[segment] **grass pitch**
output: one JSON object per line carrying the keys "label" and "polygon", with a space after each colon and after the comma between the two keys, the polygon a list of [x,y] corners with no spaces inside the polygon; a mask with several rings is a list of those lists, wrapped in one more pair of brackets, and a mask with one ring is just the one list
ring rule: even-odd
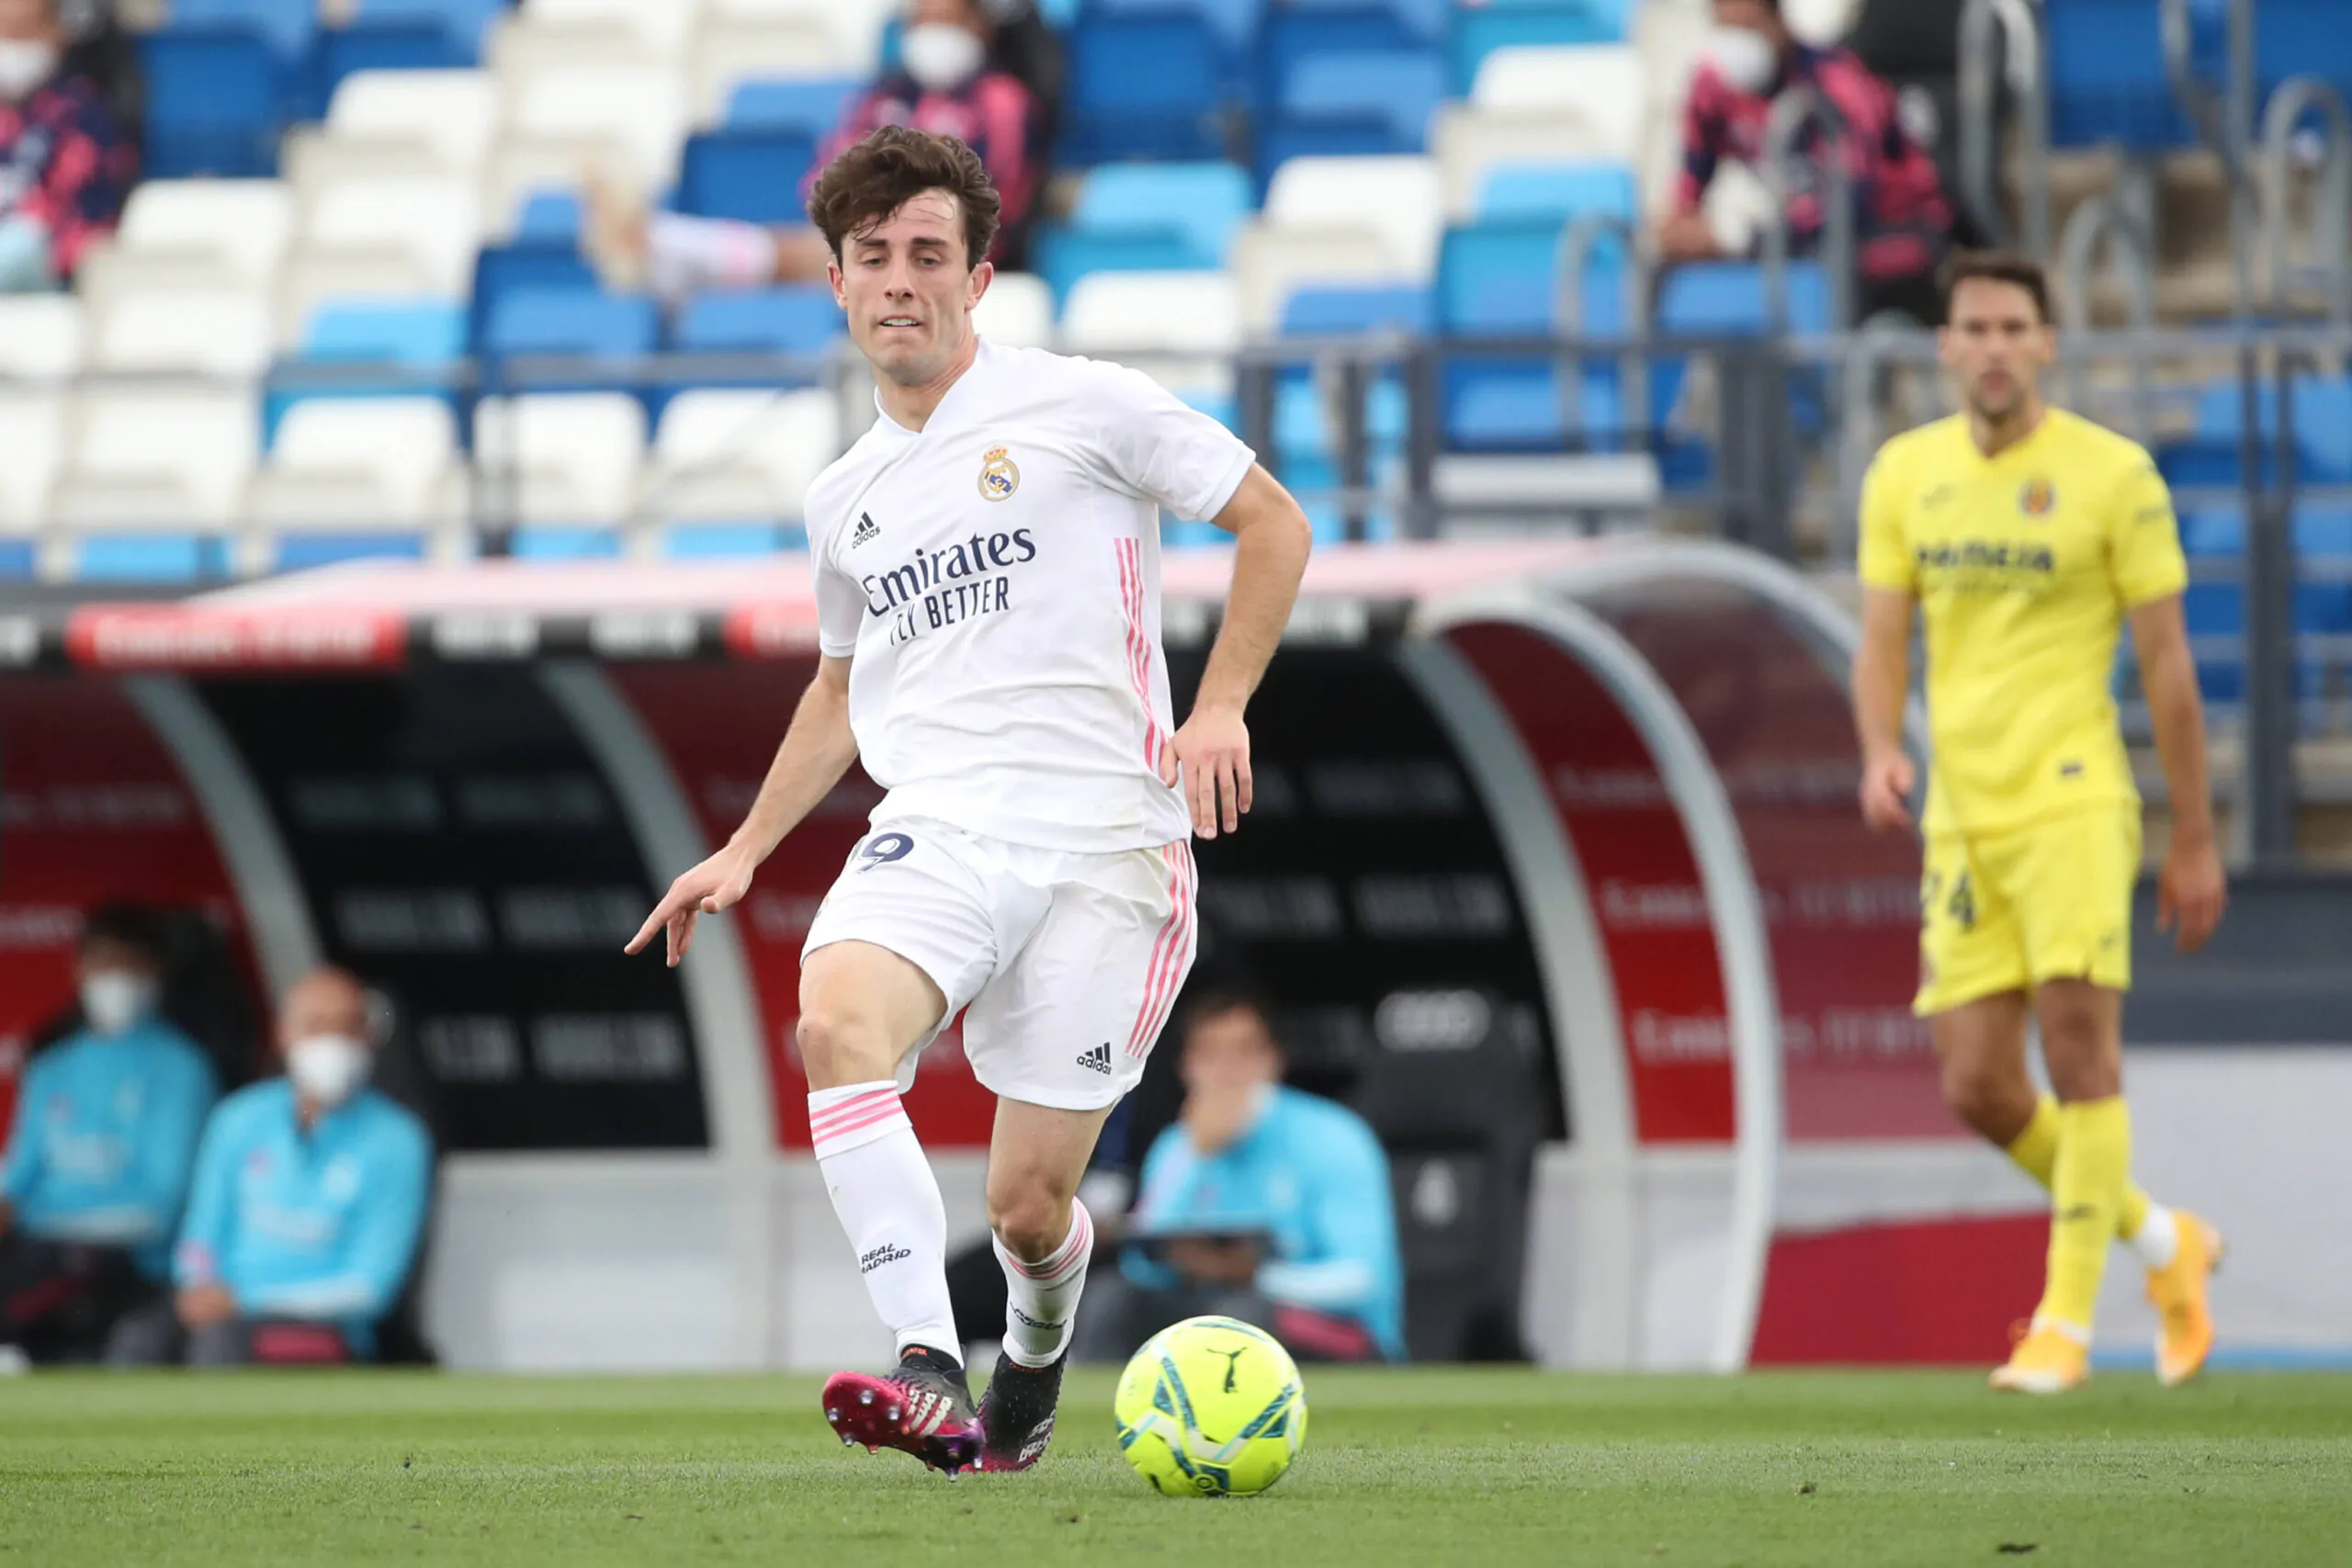
{"label": "grass pitch", "polygon": [[842,1450],[817,1416],[813,1381],[780,1378],[555,1381],[378,1373],[119,1377],[69,1373],[0,1382],[0,1566],[433,1563],[506,1565],[985,1563],[1014,1568],[1117,1564],[1626,1564],[1645,1568],[1867,1568],[2004,1562],[2277,1568],[2352,1562],[2352,1376],[2227,1375],[2166,1393],[2143,1375],[2106,1374],[2085,1394],[2037,1403],[1990,1395],[1974,1374],[1805,1374],[1735,1379],[1573,1378],[1508,1370],[1345,1372],[1308,1368],[1309,1438],[1299,1466],[1272,1495],[1234,1503],[1159,1499],[1125,1470],[1112,1441],[1107,1374],[1073,1377],[1054,1454],[1034,1473],[944,1483],[901,1456]]}

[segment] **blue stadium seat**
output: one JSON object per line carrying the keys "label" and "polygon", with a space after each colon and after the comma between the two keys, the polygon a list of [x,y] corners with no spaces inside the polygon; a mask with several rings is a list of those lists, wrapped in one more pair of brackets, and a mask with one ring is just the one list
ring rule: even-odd
{"label": "blue stadium seat", "polygon": [[296,532],[278,534],[275,540],[275,565],[278,570],[302,570],[372,558],[423,559],[428,545],[423,535],[385,532],[353,534]]}
{"label": "blue stadium seat", "polygon": [[[1560,224],[1548,219],[1483,222],[1450,227],[1442,240],[1438,266],[1438,317],[1442,329],[1453,333],[1550,333],[1557,315]],[[1587,271],[1582,325],[1588,333],[1605,334],[1625,331],[1623,276],[1617,269],[1618,246],[1599,246]]]}
{"label": "blue stadium seat", "polygon": [[483,344],[490,313],[507,291],[521,288],[567,288],[593,290],[599,287],[596,275],[572,244],[527,243],[519,241],[503,245],[483,247],[477,256],[468,323],[468,344],[478,352]]}
{"label": "blue stadium seat", "polygon": [[1255,206],[1247,175],[1234,164],[1221,162],[1112,165],[1094,170],[1085,181],[1070,216],[1069,227],[1088,233],[1132,233],[1148,231],[1172,231],[1180,235],[1200,266],[1217,266],[1226,261],[1234,234]]}
{"label": "blue stadium seat", "polygon": [[567,190],[538,189],[527,194],[518,213],[513,237],[517,243],[574,247],[579,243],[584,216],[580,196]]}
{"label": "blue stadium seat", "polygon": [[659,344],[660,316],[656,303],[646,296],[610,293],[592,288],[523,287],[506,291],[491,309],[483,348],[491,355],[579,355],[618,360],[651,353]]}
{"label": "blue stadium seat", "polygon": [[1428,51],[1443,43],[1443,7],[1392,5],[1385,0],[1275,0],[1262,20],[1257,51],[1258,74],[1255,89],[1261,103],[1279,104],[1285,86],[1304,62],[1316,57],[1340,53]]}
{"label": "blue stadium seat", "polygon": [[514,528],[510,547],[515,558],[540,560],[570,560],[608,558],[619,555],[620,542],[617,534],[605,528],[571,525],[525,524]]}
{"label": "blue stadium seat", "polygon": [[1374,286],[1351,288],[1320,287],[1301,289],[1290,296],[1283,307],[1279,330],[1286,335],[1349,335],[1382,331],[1425,336],[1436,328],[1436,301],[1433,290],[1420,287]]}
{"label": "blue stadium seat", "polygon": [[1569,45],[1619,42],[1626,37],[1628,0],[1489,0],[1484,6],[1455,6],[1452,11],[1448,47],[1455,92],[1465,95],[1472,89],[1479,65],[1492,51],[1504,47]]}
{"label": "blue stadium seat", "polygon": [[2154,151],[2188,146],[2196,142],[2195,128],[2175,103],[2165,67],[2157,6],[2149,0],[2046,0],[2052,145],[2063,148],[2114,142],[2134,150]]}
{"label": "blue stadium seat", "polygon": [[[1661,333],[1713,336],[1761,335],[1772,329],[1763,267],[1746,262],[1712,262],[1678,266],[1668,274],[1658,298],[1656,322]],[[1796,262],[1789,265],[1787,285],[1788,327],[1799,333],[1821,333],[1830,329],[1830,306],[1827,276],[1816,263]]]}
{"label": "blue stadium seat", "polygon": [[717,292],[697,296],[686,304],[673,330],[673,345],[683,353],[763,353],[795,355],[820,352],[832,344],[846,331],[842,315],[828,287],[813,285],[753,290]]}
{"label": "blue stadium seat", "polygon": [[235,177],[276,175],[278,135],[286,116],[289,68],[268,39],[247,25],[224,26],[175,26],[148,35],[140,44],[146,87],[146,116],[142,175],[156,178],[209,175]]}
{"label": "blue stadium seat", "polygon": [[96,534],[82,538],[74,544],[74,576],[85,581],[187,581],[222,578],[228,575],[227,541],[216,536],[175,533],[151,534]]}
{"label": "blue stadium seat", "polygon": [[805,552],[808,545],[803,525],[765,520],[736,522],[679,522],[671,524],[660,536],[661,554],[673,559],[755,558],[787,552]]}
{"label": "blue stadium seat", "polygon": [[380,3],[344,27],[324,29],[318,38],[306,94],[305,114],[322,118],[337,86],[349,75],[362,71],[469,68],[481,62],[481,22],[448,19],[434,14],[383,15]]}
{"label": "blue stadium seat", "polygon": [[469,60],[478,60],[488,28],[512,7],[512,0],[357,0],[353,17],[360,23],[373,25],[408,23],[435,26],[465,51]]}
{"label": "blue stadium seat", "polygon": [[820,143],[841,122],[850,103],[859,95],[865,84],[850,76],[787,79],[754,78],[737,82],[729,97],[722,124],[733,130],[798,133]]}
{"label": "blue stadium seat", "polygon": [[819,151],[820,136],[795,130],[728,127],[690,136],[683,152],[676,201],[679,211],[771,224],[804,222],[808,215],[801,187]]}
{"label": "blue stadium seat", "polygon": [[1146,12],[1185,11],[1197,17],[1208,26],[1227,55],[1237,61],[1244,56],[1251,45],[1267,6],[1282,0],[1083,0],[1078,8],[1089,14],[1115,16]]}
{"label": "blue stadium seat", "polygon": [[465,352],[466,310],[462,305],[436,300],[331,301],[317,308],[306,324],[300,351],[302,359],[316,361],[364,361],[421,367],[442,365],[463,358]]}
{"label": "blue stadium seat", "polygon": [[1489,168],[1479,185],[1476,210],[1482,220],[1543,220],[1560,225],[1588,211],[1604,212],[1632,221],[1636,218],[1637,195],[1631,169],[1612,162],[1588,161],[1562,163],[1503,163]]}
{"label": "blue stadium seat", "polygon": [[[1300,146],[1298,152],[1419,152],[1425,149],[1430,119],[1448,96],[1443,62],[1434,52],[1419,49],[1319,53],[1299,62],[1282,85],[1274,123],[1295,132],[1325,132],[1336,141],[1351,135],[1358,140],[1347,145]],[[1269,172],[1292,153],[1260,160]]]}
{"label": "blue stadium seat", "polygon": [[265,39],[288,66],[306,57],[319,24],[316,0],[175,0],[170,15],[172,28],[223,27],[244,28]]}
{"label": "blue stadium seat", "polygon": [[29,579],[35,572],[35,547],[32,541],[21,539],[0,539],[0,581],[14,581]]}
{"label": "blue stadium seat", "polygon": [[[2298,377],[2293,384],[2291,400],[2296,440],[2298,478],[2305,483],[2352,483],[2352,379]],[[2233,486],[2242,483],[2239,442],[2244,424],[2242,395],[2238,384],[2233,380],[2211,384],[2198,396],[2194,435],[2187,442],[2171,444],[2160,455],[2160,466],[2169,482],[2180,487]],[[2258,388],[2257,414],[2262,438],[2259,447],[2265,479],[2275,479],[2278,400],[2275,386],[2267,383]]]}
{"label": "blue stadium seat", "polygon": [[1214,26],[1198,12],[1172,1],[1151,8],[1085,9],[1069,37],[1069,81],[1061,163],[1086,165],[1125,158],[1213,159],[1225,153],[1221,110],[1228,97],[1229,55]]}
{"label": "blue stadium seat", "polygon": [[1052,288],[1058,303],[1080,278],[1093,272],[1186,270],[1215,266],[1215,260],[1204,260],[1182,231],[1173,228],[1092,232],[1049,225],[1038,233],[1031,269]]}

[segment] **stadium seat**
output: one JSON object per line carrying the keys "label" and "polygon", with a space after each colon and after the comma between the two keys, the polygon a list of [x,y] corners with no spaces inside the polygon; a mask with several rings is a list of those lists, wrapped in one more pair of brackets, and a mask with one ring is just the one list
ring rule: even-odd
{"label": "stadium seat", "polygon": [[[1453,334],[1550,334],[1559,315],[1561,225],[1548,219],[1484,221],[1448,229],[1443,240],[1437,281],[1437,314],[1442,330]],[[1598,247],[1588,265],[1580,325],[1587,333],[1603,335],[1627,330],[1622,256],[1613,247]]]}
{"label": "stadium seat", "polygon": [[[1661,333],[1694,335],[1761,335],[1773,328],[1763,267],[1741,261],[1686,265],[1668,271],[1659,292],[1656,321]],[[1802,334],[1830,331],[1829,282],[1818,264],[1800,262],[1790,264],[1787,293],[1788,328]]]}
{"label": "stadium seat", "polygon": [[1233,235],[1252,205],[1249,179],[1237,166],[1223,163],[1107,165],[1087,177],[1068,223],[1048,228],[1039,239],[1037,271],[1064,298],[1078,279],[1091,273],[1114,271],[1170,271],[1223,266]]}
{"label": "stadium seat", "polygon": [[1508,111],[1538,111],[1573,104],[1599,122],[1640,126],[1647,110],[1642,64],[1635,50],[1627,44],[1591,44],[1579,46],[1507,46],[1488,55],[1480,65],[1469,96],[1479,107]]}
{"label": "stadium seat", "polygon": [[2045,17],[2052,147],[2064,148],[2112,142],[2142,152],[2194,146],[2196,129],[2174,100],[2165,62],[2157,7],[2142,0],[2046,0]]}
{"label": "stadium seat", "polygon": [[1631,224],[1637,220],[1637,198],[1632,172],[1622,164],[1604,163],[1559,163],[1555,164],[1504,164],[1489,166],[1477,191],[1476,211],[1479,220],[1509,221],[1542,220],[1562,225],[1589,211],[1621,218]]}
{"label": "stadium seat", "polygon": [[267,39],[247,26],[175,26],[147,35],[140,41],[146,96],[142,175],[153,179],[202,175],[255,176],[276,173],[278,132],[285,118],[289,69]]}
{"label": "stadium seat", "polygon": [[541,244],[577,247],[581,239],[584,215],[582,198],[571,191],[541,189],[527,194],[517,211],[512,230],[506,238],[526,244]]}
{"label": "stadium seat", "polygon": [[68,402],[63,393],[0,381],[0,450],[8,453],[8,461],[0,462],[0,536],[24,541],[37,534],[48,513],[52,483],[62,464],[68,429]]}
{"label": "stadium seat", "polygon": [[1303,63],[1321,55],[1374,52],[1435,52],[1442,43],[1445,7],[1442,5],[1390,3],[1386,0],[1287,0],[1269,6],[1262,17],[1256,50],[1260,71],[1259,92],[1261,103],[1281,103],[1285,85]]}
{"label": "stadium seat", "polygon": [[626,37],[635,47],[651,56],[674,57],[683,50],[699,18],[696,6],[673,0],[530,0],[525,11],[531,27],[556,31],[578,31],[590,34],[616,34]]}
{"label": "stadium seat", "polygon": [[482,399],[474,416],[474,449],[485,480],[494,489],[511,483],[517,523],[526,526],[516,541],[517,554],[614,554],[620,542],[609,530],[629,512],[645,442],[645,409],[636,398],[611,392],[566,392]]}
{"label": "stadium seat", "polygon": [[[874,51],[870,39],[863,49],[846,50],[835,28],[821,15],[802,14],[763,20],[729,21],[721,17],[707,22],[697,32],[687,73],[689,104],[696,123],[737,123],[729,107],[737,90],[748,82],[786,78],[817,82],[846,80],[863,85]],[[793,129],[824,131],[832,129],[831,122],[821,127],[797,126]],[[784,129],[763,123],[759,129]]]}
{"label": "stadium seat", "polygon": [[481,350],[490,356],[546,355],[581,356],[622,363],[654,351],[660,337],[660,311],[654,301],[645,296],[610,293],[594,289],[522,287],[503,292],[491,310]]}
{"label": "stadium seat", "polygon": [[306,58],[318,25],[318,9],[315,0],[174,0],[170,17],[174,27],[232,27],[245,28],[266,40],[289,67]]}
{"label": "stadium seat", "polygon": [[791,127],[729,127],[695,133],[687,140],[682,155],[676,201],[679,211],[774,225],[807,220],[803,187],[820,144],[820,136]]}
{"label": "stadium seat", "polygon": [[[703,294],[687,302],[673,328],[672,345],[681,353],[718,355],[773,355],[808,360],[825,354],[846,332],[843,317],[828,287],[814,285]],[[813,386],[822,378],[819,368],[810,365],[792,374],[768,368],[748,378],[696,376],[697,385],[729,385],[743,381],[761,386]]]}
{"label": "stadium seat", "polygon": [[808,486],[830,460],[839,443],[839,402],[830,392],[704,389],[678,393],[663,410],[639,500],[639,514],[663,520],[662,553],[677,556],[745,553],[791,543],[784,525],[797,518]]}
{"label": "stadium seat", "polygon": [[1031,273],[997,273],[972,317],[976,328],[991,341],[1010,347],[1051,347],[1055,333],[1055,299],[1049,285]]}
{"label": "stadium seat", "polygon": [[1231,269],[1239,293],[1244,326],[1253,336],[1270,333],[1279,317],[1284,301],[1302,286],[1333,283],[1391,284],[1411,280],[1412,271],[1391,255],[1379,231],[1367,226],[1300,229],[1257,222],[1244,228],[1234,247]]}
{"label": "stadium seat", "polygon": [[373,24],[414,23],[437,26],[454,39],[477,53],[491,25],[512,8],[511,0],[356,0],[351,8],[353,20]]}
{"label": "stadium seat", "polygon": [[109,300],[95,320],[88,367],[99,371],[188,372],[224,377],[253,376],[267,363],[274,339],[268,299],[257,290],[172,290],[134,293]]}
{"label": "stadium seat", "polygon": [[484,247],[477,255],[469,298],[468,344],[478,352],[484,343],[490,313],[508,291],[524,288],[563,288],[594,291],[601,286],[593,269],[571,245],[514,243],[503,245]]}
{"label": "stadium seat", "polygon": [[347,76],[336,89],[325,118],[329,132],[340,140],[413,142],[429,148],[436,164],[452,175],[469,175],[482,166],[498,132],[499,106],[496,85],[488,73],[472,70],[421,70],[365,71]]}
{"label": "stadium seat", "polygon": [[470,182],[454,178],[355,182],[331,186],[319,195],[305,225],[305,238],[316,247],[346,250],[395,248],[406,251],[417,263],[428,280],[426,292],[453,295],[462,291],[480,241],[481,217],[478,195]]}
{"label": "stadium seat", "polygon": [[1227,152],[1220,111],[1228,98],[1227,54],[1216,30],[1201,15],[1172,1],[1163,8],[1116,12],[1084,8],[1068,39],[1069,85],[1061,162],[1084,166],[1125,158],[1213,159]]}
{"label": "stadium seat", "polygon": [[[2300,479],[2307,483],[2352,483],[2352,378],[2297,378],[2290,393]],[[2194,434],[2188,442],[2173,444],[2160,456],[2166,479],[2177,487],[2235,486],[2242,482],[2239,445],[2244,422],[2242,396],[2235,381],[2211,383],[2198,396]],[[2276,478],[2277,388],[2267,382],[2258,389],[2259,449],[2265,479]]]}
{"label": "stadium seat", "polygon": [[[308,96],[315,112],[323,111],[350,79],[358,75],[460,72],[481,64],[485,25],[478,15],[453,17],[388,15],[378,6],[367,7],[348,24],[325,29],[319,38]],[[479,14],[488,0],[476,0],[470,10]]]}
{"label": "stadium seat", "polygon": [[423,265],[404,250],[384,247],[316,247],[298,243],[281,269],[277,288],[275,322],[277,341],[282,347],[298,344],[312,316],[323,304],[346,299],[407,299],[432,294],[432,284]]}
{"label": "stadium seat", "polygon": [[367,556],[427,554],[435,528],[458,515],[454,416],[446,400],[429,398],[387,398],[363,401],[307,401],[288,411],[248,493],[245,511],[252,526],[245,564],[252,570],[282,570]]}
{"label": "stadium seat", "polygon": [[1501,164],[1599,162],[1633,165],[1639,155],[1640,123],[1608,121],[1566,105],[1548,109],[1502,110],[1458,103],[1440,111],[1430,147],[1439,167],[1443,211],[1456,220],[1473,214],[1489,170]]}
{"label": "stadium seat", "polygon": [[1418,287],[1318,288],[1296,291],[1285,301],[1278,327],[1284,335],[1354,335],[1385,332],[1424,336],[1435,331],[1436,314],[1434,290]]}
{"label": "stadium seat", "polygon": [[865,85],[851,77],[808,77],[789,79],[758,77],[738,81],[727,97],[723,122],[729,129],[797,132],[819,142],[831,134]]}
{"label": "stadium seat", "polygon": [[[83,301],[71,293],[0,295],[0,384],[16,379],[49,379],[71,376],[81,368],[84,357],[85,324]],[[13,462],[18,448],[7,446]]]}
{"label": "stadium seat", "polygon": [[1230,394],[1230,357],[1241,338],[1238,294],[1233,279],[1223,272],[1100,273],[1079,281],[1065,302],[1061,321],[1061,342],[1067,351],[1125,362],[1181,393]]}
{"label": "stadium seat", "polygon": [[43,542],[45,576],[191,578],[221,574],[227,570],[227,528],[242,498],[257,452],[255,400],[243,389],[90,388],[82,393],[69,426],[67,458],[52,493],[51,516],[64,527]]}
{"label": "stadium seat", "polygon": [[1415,153],[1424,151],[1432,115],[1448,96],[1443,64],[1434,53],[1417,50],[1314,54],[1300,61],[1281,85],[1281,97],[1260,131],[1256,166],[1264,179],[1289,158],[1306,155]]}
{"label": "stadium seat", "polygon": [[508,128],[524,138],[579,143],[584,152],[621,158],[628,175],[649,189],[665,185],[673,177],[687,120],[684,90],[676,71],[657,63],[549,70],[534,73],[514,87],[508,108]]}
{"label": "stadium seat", "polygon": [[226,275],[266,288],[273,279],[291,236],[294,214],[290,191],[277,180],[178,179],[148,181],[135,187],[127,201],[117,234],[116,250],[151,252],[178,266],[195,256]]}
{"label": "stadium seat", "polygon": [[300,346],[303,360],[385,363],[421,367],[450,364],[465,356],[465,308],[456,301],[428,299],[332,301],[315,311],[307,325]]}
{"label": "stadium seat", "polygon": [[1498,51],[1511,48],[1611,44],[1624,39],[1630,0],[1498,0],[1481,6],[1455,6],[1451,12],[1448,49],[1456,92],[1471,93],[1485,62]]}
{"label": "stadium seat", "polygon": [[1437,257],[1439,235],[1443,226],[1437,164],[1427,157],[1394,156],[1386,157],[1305,157],[1290,160],[1276,170],[1266,195],[1263,216],[1271,223],[1306,230],[1370,225],[1383,232],[1389,254],[1407,269],[1406,276],[1421,279],[1432,275]]}

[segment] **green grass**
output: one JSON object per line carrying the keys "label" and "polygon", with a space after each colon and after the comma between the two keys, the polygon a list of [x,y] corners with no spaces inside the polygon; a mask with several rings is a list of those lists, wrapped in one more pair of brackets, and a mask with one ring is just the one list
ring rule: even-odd
{"label": "green grass", "polygon": [[1647,1568],[1958,1564],[2226,1564],[2233,1568],[2352,1563],[2352,1376],[2232,1375],[2166,1393],[2143,1376],[2107,1374],[2085,1394],[2042,1403],[1994,1397],[1973,1374],[1769,1374],[1732,1380],[1558,1377],[1512,1371],[1308,1371],[1311,1432],[1299,1466],[1267,1497],[1229,1503],[1159,1499],[1124,1469],[1110,1436],[1108,1377],[1074,1377],[1055,1452],[1036,1472],[944,1483],[899,1456],[842,1450],[814,1412],[814,1383],[800,1379],[509,1380],[398,1374],[52,1375],[0,1382],[0,1565],[352,1563],[856,1565],[954,1560],[1018,1568],[1320,1563],[1629,1564]]}

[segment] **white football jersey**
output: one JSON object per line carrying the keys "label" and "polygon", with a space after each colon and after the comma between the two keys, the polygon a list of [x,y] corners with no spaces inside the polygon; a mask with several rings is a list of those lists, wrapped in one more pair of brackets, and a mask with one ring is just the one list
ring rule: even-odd
{"label": "white football jersey", "polygon": [[883,418],[810,486],[805,513],[815,566],[820,647],[828,656],[853,658],[849,715],[865,768],[888,793],[873,819],[929,818],[1008,842],[1084,853],[1156,847],[1189,835],[1182,796],[1160,783],[1156,761],[1174,728],[1160,631],[1159,509],[1197,520],[1222,511],[1255,458],[1238,437],[1139,373],[1115,365],[981,342],[974,365],[953,385],[919,434]]}

